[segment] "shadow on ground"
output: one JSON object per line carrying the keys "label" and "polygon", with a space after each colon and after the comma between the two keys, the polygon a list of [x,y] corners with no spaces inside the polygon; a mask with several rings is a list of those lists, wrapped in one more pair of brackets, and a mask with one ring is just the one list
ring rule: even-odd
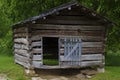
{"label": "shadow on ground", "polygon": [[53,69],[55,70],[49,69],[42,69],[38,70],[40,69],[35,69],[36,73],[42,75],[46,74],[44,75],[50,75],[63,76],[69,76],[67,77],[71,76],[76,75],[80,73],[80,69]]}

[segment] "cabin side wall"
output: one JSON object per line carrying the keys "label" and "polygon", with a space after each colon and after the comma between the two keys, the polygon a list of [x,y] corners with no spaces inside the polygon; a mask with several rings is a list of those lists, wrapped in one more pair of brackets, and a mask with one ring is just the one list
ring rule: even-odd
{"label": "cabin side wall", "polygon": [[26,27],[16,27],[18,28],[13,28],[13,35],[14,47],[14,51],[15,63],[17,63],[27,68],[30,68],[30,64],[31,66],[30,61],[30,55],[29,50],[30,50],[29,46],[29,42],[28,37],[29,37],[28,32],[28,28]]}

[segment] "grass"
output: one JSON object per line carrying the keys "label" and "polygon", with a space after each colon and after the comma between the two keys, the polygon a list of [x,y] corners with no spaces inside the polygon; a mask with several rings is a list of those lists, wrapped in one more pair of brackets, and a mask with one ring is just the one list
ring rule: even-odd
{"label": "grass", "polygon": [[[108,53],[106,57],[106,62],[105,71],[106,69],[105,73],[101,73],[97,74],[94,76],[93,77],[91,80],[120,80],[120,75],[119,77],[120,73],[120,52],[118,51],[117,53],[109,52]],[[25,75],[24,70],[24,68],[18,65],[14,64],[14,58],[12,56],[0,55],[0,74],[5,74],[12,80],[30,80],[30,79],[29,77]],[[55,59],[55,62],[53,59],[53,63],[52,61],[51,65],[52,63],[57,64],[58,62],[57,63]],[[49,60],[45,60],[43,61],[49,63]]]}
{"label": "grass", "polygon": [[29,77],[25,75],[23,67],[22,67],[18,65],[14,64],[14,59],[13,61],[14,58],[12,56],[0,55],[0,74],[4,74],[8,76],[11,80],[30,80],[30,78]]}
{"label": "grass", "polygon": [[43,63],[46,65],[58,65],[59,63],[57,59],[43,59]]}
{"label": "grass", "polygon": [[94,76],[91,80],[120,80],[120,75],[119,77],[120,73],[120,51],[118,51],[115,53],[111,51],[108,51],[107,55],[106,56],[106,62],[105,71],[106,69],[105,73],[101,73]]}
{"label": "grass", "polygon": [[106,69],[105,73],[100,73],[95,75],[91,80],[120,80],[120,75],[119,77],[120,73],[120,67],[112,66],[106,66],[105,69]]}

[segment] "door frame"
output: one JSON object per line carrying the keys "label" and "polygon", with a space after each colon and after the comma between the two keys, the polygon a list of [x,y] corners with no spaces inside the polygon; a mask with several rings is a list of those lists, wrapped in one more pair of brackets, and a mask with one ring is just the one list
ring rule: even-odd
{"label": "door frame", "polygon": [[[50,38],[58,38],[58,48],[57,49],[58,49],[58,53],[57,53],[58,54],[58,65],[57,66],[59,66],[60,63],[60,54],[59,53],[61,52],[59,51],[59,43],[60,41],[59,40],[60,40],[60,37],[59,36],[41,36],[42,39],[41,40],[42,40],[42,52],[41,55],[42,55],[42,65],[45,65],[43,64],[43,60],[44,58],[43,58],[43,39],[44,37],[50,37]],[[50,67],[51,65],[49,65]],[[56,66],[56,65],[55,66]]]}

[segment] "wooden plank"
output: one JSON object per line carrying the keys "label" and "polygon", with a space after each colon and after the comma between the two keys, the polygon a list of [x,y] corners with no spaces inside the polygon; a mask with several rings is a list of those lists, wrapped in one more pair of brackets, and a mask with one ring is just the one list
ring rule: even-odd
{"label": "wooden plank", "polygon": [[[79,36],[79,37],[82,41],[83,42],[90,42],[88,41],[93,42],[98,42],[99,40],[99,42],[104,40],[104,38],[99,36]],[[64,45],[64,37],[66,36],[60,36],[62,37],[61,40],[60,40],[62,45],[60,46],[63,47],[64,47],[63,43]]]}
{"label": "wooden plank", "polygon": [[26,68],[30,68],[30,64],[28,63],[22,62],[16,59],[15,58],[15,63],[17,63],[25,67]]}
{"label": "wooden plank", "polygon": [[[99,51],[102,50],[103,51],[102,49],[99,49],[102,48],[104,44],[103,44],[103,42],[82,42],[82,49],[83,51],[88,51],[86,49],[89,49],[89,50],[92,49],[92,50],[95,50],[94,48],[91,47],[95,47],[97,50],[99,50]],[[64,47],[64,44],[61,44],[62,47]],[[87,48],[85,49],[85,48]],[[91,52],[93,52],[91,51]]]}
{"label": "wooden plank", "polygon": [[65,24],[65,25],[69,24],[70,26],[70,24],[73,25],[100,25],[100,23],[96,21],[88,20],[61,20],[49,19],[45,19],[47,20],[42,20],[38,23],[45,24]]}
{"label": "wooden plank", "polygon": [[[59,11],[60,14],[58,15],[67,16],[75,16],[80,17],[84,15],[86,14],[80,12],[79,14],[79,12],[74,10],[74,9],[68,11],[68,9],[66,9]],[[80,15],[80,13],[81,13],[81,14]]]}
{"label": "wooden plank", "polygon": [[80,62],[81,61],[72,61],[72,65],[71,62],[71,61],[61,61],[60,63],[61,67],[65,66],[69,66],[71,68],[75,66],[78,66],[80,69],[80,64],[79,66]]}
{"label": "wooden plank", "polygon": [[105,39],[101,36],[81,36],[79,37],[83,40],[82,41],[88,42],[91,41],[92,42],[97,41],[95,42],[99,41],[103,41]]}
{"label": "wooden plank", "polygon": [[32,53],[42,53],[42,49],[40,48],[33,48],[32,51]]}
{"label": "wooden plank", "polygon": [[[79,36],[82,40],[83,41],[87,42],[92,41],[90,42],[97,41],[95,42],[100,41],[104,41],[104,37],[100,36],[86,36],[88,35],[83,36],[79,35]],[[59,35],[55,35],[51,34],[52,35],[46,34],[45,35],[39,34],[40,35],[36,34],[36,35],[35,34],[32,36],[38,36],[38,37],[33,38],[35,39],[30,39],[36,41],[40,41],[40,37],[39,36],[41,36],[42,38],[42,36],[46,37],[50,36],[51,37],[66,37],[66,35],[61,35],[63,34]],[[63,39],[59,40],[63,43]],[[74,36],[75,36],[75,35],[74,34]]]}
{"label": "wooden plank", "polygon": [[54,16],[50,15],[46,17],[48,18],[46,19],[53,19],[57,20],[55,19],[60,20],[58,19],[63,20],[72,20],[70,19],[75,20],[87,20],[89,19],[84,16],[70,16],[64,15],[66,16],[58,15],[55,16],[53,15]]}
{"label": "wooden plank", "polygon": [[101,54],[87,54],[85,55],[81,55],[81,60],[84,61],[90,60],[88,61],[93,60],[91,61],[95,60],[99,60],[102,61],[103,57],[103,55]]}
{"label": "wooden plank", "polygon": [[19,49],[24,49],[29,50],[29,49],[28,45],[20,44],[15,43],[14,46],[14,48]]}
{"label": "wooden plank", "polygon": [[64,61],[64,55],[60,55],[59,59],[60,57],[60,61]]}
{"label": "wooden plank", "polygon": [[41,35],[33,35],[31,38],[32,41],[41,41]]}
{"label": "wooden plank", "polygon": [[42,42],[38,41],[36,42],[32,42],[31,47],[38,47],[42,45]]}
{"label": "wooden plank", "polygon": [[15,52],[23,53],[24,54],[29,52],[27,50],[19,49],[14,49],[14,53]]}
{"label": "wooden plank", "polygon": [[29,44],[27,39],[25,38],[17,38],[13,40],[15,41],[13,42],[18,43],[22,43],[28,45]]}
{"label": "wooden plank", "polygon": [[[82,50],[82,52],[80,53],[85,54],[93,54],[96,53],[94,54],[104,53],[106,51],[101,47],[89,47],[91,48],[87,47],[83,47]],[[60,49],[60,54],[63,55],[64,53],[64,49]]]}
{"label": "wooden plank", "polygon": [[82,47],[103,47],[104,43],[103,45],[103,42],[82,42]]}
{"label": "wooden plank", "polygon": [[[56,29],[54,30],[59,29],[65,30],[63,29],[72,30],[82,30],[80,31],[85,30],[104,30],[104,26],[91,26],[85,25],[87,26],[83,25],[60,25],[48,24],[50,25],[46,24],[34,24],[30,26],[32,27],[31,28],[34,30],[37,29],[41,30],[40,29],[50,30],[48,29]],[[33,28],[33,26],[34,26],[34,27]]]}
{"label": "wooden plank", "polygon": [[33,30],[32,34],[35,35],[63,35],[76,36],[103,36],[102,33],[103,35],[102,31],[81,31],[75,30],[77,31],[71,30]]}
{"label": "wooden plank", "polygon": [[18,60],[22,62],[29,63],[30,60],[29,57],[22,56],[22,55],[15,54],[14,56],[16,60]]}
{"label": "wooden plank", "polygon": [[20,27],[15,29],[14,28],[14,33],[23,33],[27,32],[27,28],[25,27]]}
{"label": "wooden plank", "polygon": [[60,50],[59,54],[60,52],[60,55],[62,55],[64,54],[64,48],[60,48],[59,52]]}
{"label": "wooden plank", "polygon": [[97,53],[95,54],[100,53],[104,53],[106,51],[102,48],[96,47],[91,47],[93,48],[89,47],[91,48],[85,47],[83,48],[82,49],[82,53]]}
{"label": "wooden plank", "polygon": [[27,57],[31,56],[30,55],[27,50],[18,49],[14,49],[14,53],[17,54],[22,55]]}
{"label": "wooden plank", "polygon": [[33,55],[33,59],[31,60],[42,60],[42,55]]}
{"label": "wooden plank", "polygon": [[28,36],[28,34],[26,33],[17,33],[13,35],[15,39],[16,38],[24,38]]}
{"label": "wooden plank", "polygon": [[32,61],[32,66],[36,68],[40,68],[42,64],[42,62],[40,61]]}
{"label": "wooden plank", "polygon": [[82,61],[81,63],[81,67],[85,67],[92,66],[96,66],[103,65],[102,61]]}

